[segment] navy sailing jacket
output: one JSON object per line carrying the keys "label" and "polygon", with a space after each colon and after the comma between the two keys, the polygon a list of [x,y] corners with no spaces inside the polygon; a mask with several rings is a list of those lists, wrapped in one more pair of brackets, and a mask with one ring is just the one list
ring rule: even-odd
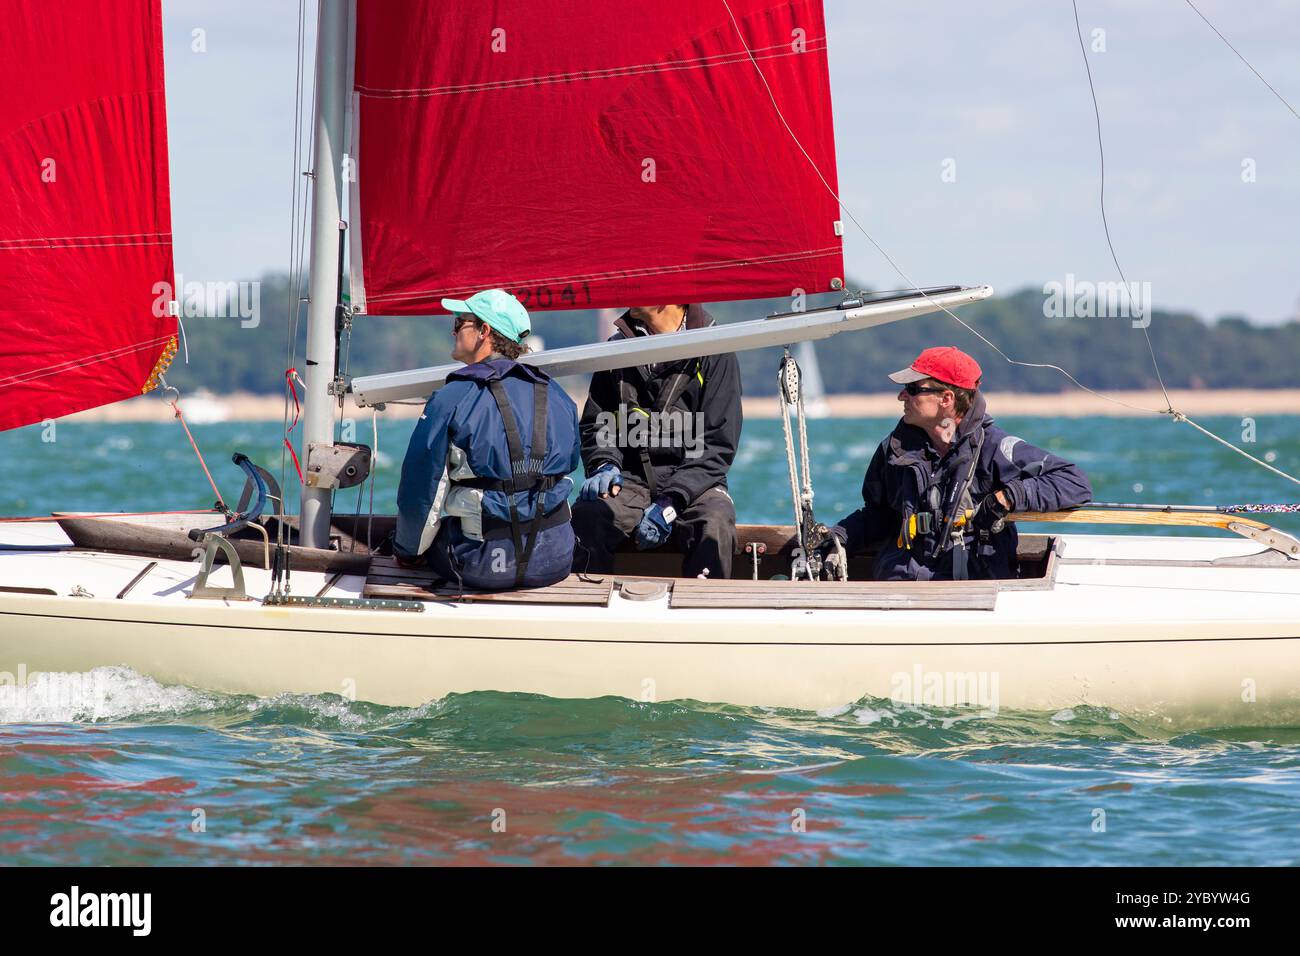
{"label": "navy sailing jacket", "polygon": [[[510,523],[512,498],[518,520],[525,527],[539,512],[548,517],[563,507],[565,516],[573,481],[567,477],[581,462],[576,406],[566,393],[541,370],[499,356],[450,373],[446,384],[431,397],[412,435],[403,464],[398,496],[398,518],[394,549],[399,555],[410,558],[426,553],[440,539],[430,556],[440,573],[450,560],[452,574],[463,574],[466,566],[476,565],[472,550],[485,551],[481,579],[464,581],[474,587],[509,586],[517,557],[509,540],[505,544],[508,567],[494,567],[486,555],[485,537],[492,538]],[[541,475],[551,477],[550,487],[513,492],[481,486],[512,477],[511,458],[501,414],[488,386],[495,379],[502,383],[528,459],[539,459]],[[535,552],[529,563],[529,587],[540,577],[564,577],[571,561],[571,531],[566,520],[562,525],[569,543],[569,557]],[[535,382],[547,385],[546,447],[535,451],[531,446]],[[551,537],[561,545],[559,532]],[[547,571],[554,563],[556,575]]]}
{"label": "navy sailing jacket", "polygon": [[[865,506],[839,522],[847,534],[847,553],[860,553],[872,542],[882,543],[873,574],[877,580],[919,580],[953,578],[953,552],[948,546],[931,556],[935,539],[940,535],[946,513],[957,505],[955,498],[969,473],[972,458],[979,452],[969,492],[961,504],[962,510],[974,507],[987,495],[1003,489],[1013,512],[1063,510],[1088,503],[1093,495],[1088,478],[1077,466],[1005,432],[987,416],[983,394],[977,391],[971,407],[958,426],[956,436],[948,452],[940,458],[923,429],[900,422],[877,449],[866,472],[862,492]],[[972,579],[1016,578],[1017,531],[1009,520],[1002,532],[981,537],[972,530],[964,535],[968,556],[968,575]],[[910,547],[898,545],[899,532],[908,516],[933,513],[931,532],[919,535]],[[940,504],[937,514],[931,508],[936,501]]]}

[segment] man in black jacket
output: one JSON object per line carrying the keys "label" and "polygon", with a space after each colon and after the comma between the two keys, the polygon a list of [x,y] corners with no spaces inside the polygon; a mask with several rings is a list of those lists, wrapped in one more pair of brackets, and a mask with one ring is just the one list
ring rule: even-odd
{"label": "man in black jacket", "polygon": [[[1089,480],[1079,467],[1002,430],[987,413],[981,386],[981,369],[974,359],[952,346],[925,349],[909,367],[889,376],[902,387],[903,417],[873,454],[862,488],[864,505],[830,530],[851,556],[879,542],[873,577],[878,580],[932,580],[1017,578],[1017,532],[1006,516],[1015,512],[1052,512],[1078,507],[1092,500]],[[834,552],[830,539],[819,548],[827,558]]]}
{"label": "man in black jacket", "polygon": [[[630,535],[639,549],[657,548],[669,540],[684,556],[682,575],[693,577],[706,573],[714,579],[730,577],[735,538],[735,508],[727,490],[727,473],[736,453],[742,425],[740,371],[735,354],[723,354],[595,373],[580,423],[585,480],[572,516],[578,541],[574,561],[575,572],[611,572],[615,550]],[[617,320],[613,340],[707,327],[715,320],[698,305],[634,307]]]}

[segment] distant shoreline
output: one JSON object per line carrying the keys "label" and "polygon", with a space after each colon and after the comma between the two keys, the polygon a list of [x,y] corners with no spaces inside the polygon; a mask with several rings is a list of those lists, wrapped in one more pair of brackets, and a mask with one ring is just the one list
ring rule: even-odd
{"label": "distant shoreline", "polygon": [[[1145,417],[1167,406],[1159,391],[1107,391],[1108,396],[1135,409],[1078,390],[1060,393],[989,392],[986,396],[990,413],[1002,417]],[[1189,415],[1251,416],[1269,414],[1300,414],[1300,389],[1256,390],[1183,390],[1169,392],[1175,408]],[[189,422],[199,424],[220,421],[275,421],[283,418],[284,406],[282,396],[245,393],[217,395],[199,391],[182,394],[179,406]],[[169,421],[172,417],[171,408],[155,396],[143,396],[123,402],[78,413],[63,420],[77,422],[114,422]],[[890,418],[899,414],[899,403],[893,393],[831,395],[827,398],[828,418]],[[749,418],[773,418],[779,413],[775,396],[745,398],[744,413]],[[421,408],[413,405],[389,405],[383,414],[387,419],[417,417]],[[349,401],[343,416],[362,420],[370,418],[371,409],[359,409]],[[583,393],[573,395],[581,406]]]}

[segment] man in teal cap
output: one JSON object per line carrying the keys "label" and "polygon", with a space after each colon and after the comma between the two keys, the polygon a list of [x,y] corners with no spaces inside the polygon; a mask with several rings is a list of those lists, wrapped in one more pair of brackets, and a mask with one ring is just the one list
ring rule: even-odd
{"label": "man in teal cap", "polygon": [[[501,289],[492,289],[475,294],[466,300],[442,299],[441,306],[453,315],[453,342],[452,357],[467,364],[483,361],[494,354],[515,360],[527,350],[524,341],[531,333],[530,317],[522,304],[513,296]],[[461,334],[465,330],[471,334]]]}
{"label": "man in teal cap", "polygon": [[464,300],[442,299],[442,306],[453,314],[453,357],[466,366],[448,375],[446,384],[431,397],[412,435],[402,467],[394,552],[401,563],[411,566],[427,562],[443,578],[462,587],[493,590],[546,586],[568,575],[574,548],[568,501],[573,482],[567,477],[580,463],[577,410],[569,396],[540,369],[518,362],[531,329],[527,310],[508,292],[493,288]]}

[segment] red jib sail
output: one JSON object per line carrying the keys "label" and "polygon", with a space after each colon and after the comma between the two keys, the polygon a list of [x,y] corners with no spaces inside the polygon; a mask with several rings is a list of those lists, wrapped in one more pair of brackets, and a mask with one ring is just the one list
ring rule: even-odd
{"label": "red jib sail", "polygon": [[1,0],[0,5],[0,261],[0,429],[16,427],[123,399],[150,389],[175,350],[176,321],[167,307],[174,282],[168,177],[160,0]]}
{"label": "red jib sail", "polygon": [[821,0],[555,0],[545,3],[510,3],[493,0],[358,0],[353,121],[360,198],[351,225],[360,228],[364,289],[352,293],[373,314],[441,312],[438,301],[495,286],[509,289],[531,308],[580,308],[726,300],[829,291],[839,286],[843,273],[825,30]]}

